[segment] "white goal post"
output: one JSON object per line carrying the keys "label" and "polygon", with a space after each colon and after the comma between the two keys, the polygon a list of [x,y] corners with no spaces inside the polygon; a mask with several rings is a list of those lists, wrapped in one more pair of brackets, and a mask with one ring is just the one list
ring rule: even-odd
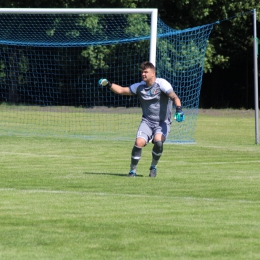
{"label": "white goal post", "polygon": [[255,144],[258,144],[259,142],[259,103],[258,84],[258,47],[257,28],[257,21],[256,16],[257,18],[256,9],[254,9],[253,12],[253,29],[254,33],[253,38],[254,36],[254,49],[253,47],[254,55],[254,88],[255,106]]}
{"label": "white goal post", "polygon": [[151,21],[150,44],[150,55],[149,60],[156,66],[156,53],[157,31],[157,25],[158,13],[158,9],[154,8],[97,8],[92,8],[94,9],[88,8],[84,9],[80,8],[58,8],[60,9],[52,8],[0,8],[0,13],[3,14],[11,14],[9,13],[16,14],[72,14],[83,14],[81,13],[88,14],[151,14]]}

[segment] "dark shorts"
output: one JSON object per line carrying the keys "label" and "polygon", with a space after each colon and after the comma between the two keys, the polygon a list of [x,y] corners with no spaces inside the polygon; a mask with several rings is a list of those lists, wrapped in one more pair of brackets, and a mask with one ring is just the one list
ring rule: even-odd
{"label": "dark shorts", "polygon": [[142,138],[146,140],[146,144],[153,139],[154,135],[158,134],[162,134],[165,138],[165,141],[170,131],[170,128],[171,122],[164,121],[160,122],[155,122],[151,124],[151,122],[149,122],[149,123],[144,120],[142,120],[137,131],[136,138]]}

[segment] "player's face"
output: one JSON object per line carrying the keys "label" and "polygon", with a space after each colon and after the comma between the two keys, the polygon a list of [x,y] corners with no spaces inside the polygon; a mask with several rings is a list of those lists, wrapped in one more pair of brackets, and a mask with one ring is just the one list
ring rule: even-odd
{"label": "player's face", "polygon": [[148,69],[144,69],[142,72],[142,78],[144,82],[152,84],[154,82],[155,78],[155,71],[153,69],[147,68]]}

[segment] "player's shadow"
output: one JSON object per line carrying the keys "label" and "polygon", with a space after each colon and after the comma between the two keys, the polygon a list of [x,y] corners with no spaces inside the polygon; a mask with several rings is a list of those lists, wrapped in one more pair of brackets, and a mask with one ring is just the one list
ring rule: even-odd
{"label": "player's shadow", "polygon": [[[91,175],[109,175],[114,176],[125,177],[129,177],[128,174],[124,174],[110,173],[95,172],[85,172],[82,174]],[[143,175],[138,175],[140,174],[136,175],[136,177],[143,177]]]}

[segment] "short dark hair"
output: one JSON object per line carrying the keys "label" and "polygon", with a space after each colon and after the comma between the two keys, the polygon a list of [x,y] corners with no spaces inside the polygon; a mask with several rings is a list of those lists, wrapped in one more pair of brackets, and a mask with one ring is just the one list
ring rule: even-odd
{"label": "short dark hair", "polygon": [[148,69],[153,69],[155,71],[156,70],[154,65],[150,62],[148,61],[146,61],[141,64],[141,69],[144,70],[150,68]]}

